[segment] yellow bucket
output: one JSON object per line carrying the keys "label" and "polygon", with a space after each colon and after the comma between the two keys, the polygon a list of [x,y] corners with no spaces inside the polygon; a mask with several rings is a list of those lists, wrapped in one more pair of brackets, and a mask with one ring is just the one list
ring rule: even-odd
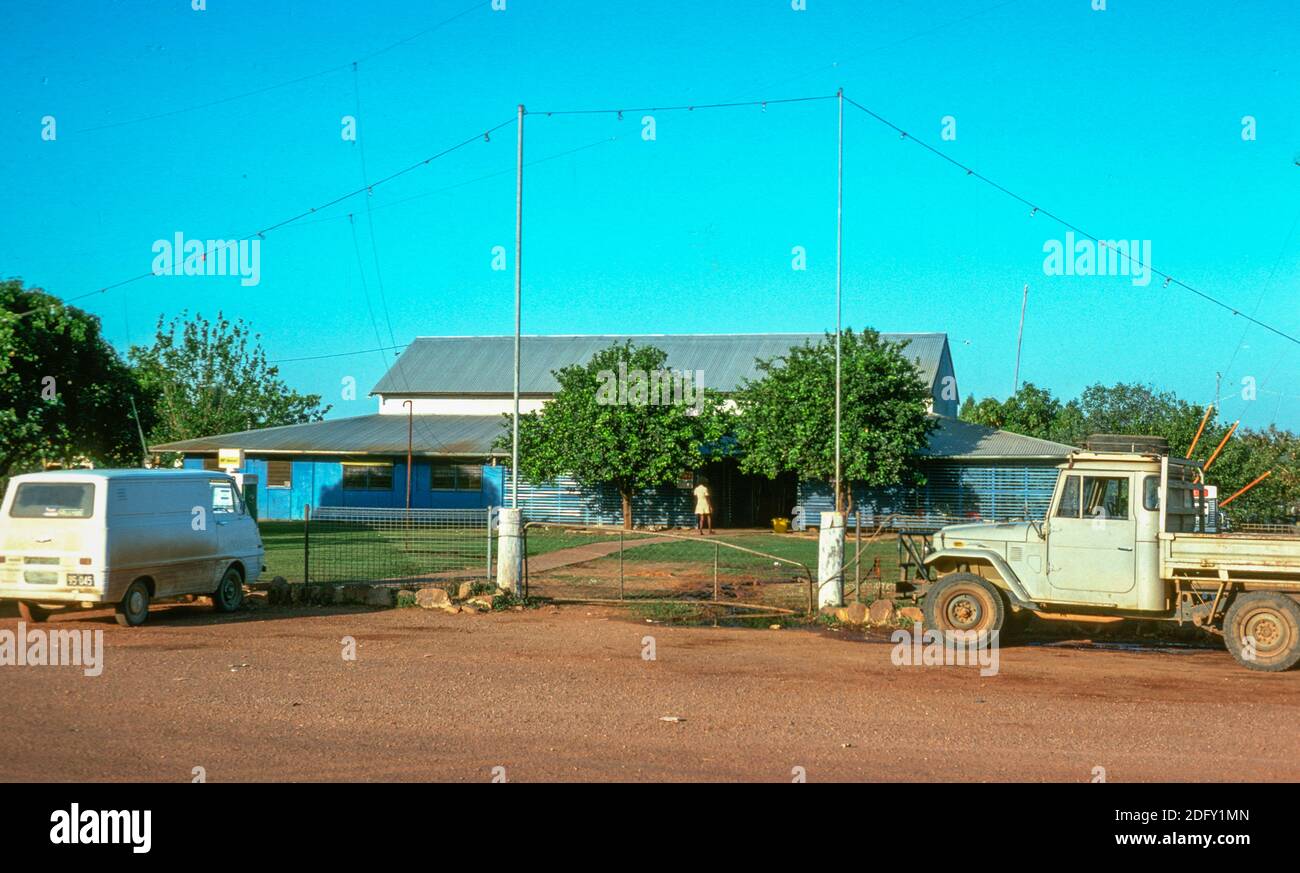
{"label": "yellow bucket", "polygon": [[772,530],[776,533],[788,533],[790,529],[790,519],[783,517],[781,518],[773,518],[771,521]]}

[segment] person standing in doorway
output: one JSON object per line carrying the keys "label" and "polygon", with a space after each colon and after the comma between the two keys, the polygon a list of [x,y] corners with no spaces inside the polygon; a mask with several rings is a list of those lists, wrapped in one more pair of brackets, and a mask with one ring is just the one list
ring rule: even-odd
{"label": "person standing in doorway", "polygon": [[697,530],[700,535],[704,535],[706,524],[709,534],[713,534],[711,495],[707,479],[702,476],[693,491],[695,499],[695,506],[694,511],[697,516]]}

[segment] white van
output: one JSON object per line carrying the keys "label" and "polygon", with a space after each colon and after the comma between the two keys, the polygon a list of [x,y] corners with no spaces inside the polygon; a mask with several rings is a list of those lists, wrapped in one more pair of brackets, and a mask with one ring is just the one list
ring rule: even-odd
{"label": "white van", "polygon": [[187,595],[210,595],[217,610],[230,613],[242,604],[244,582],[255,580],[262,572],[264,551],[255,519],[249,516],[235,479],[227,473],[192,470],[70,470],[14,476],[10,481],[0,511],[0,599],[17,601],[24,620],[43,621],[55,606],[115,604],[118,624],[133,627],[146,621],[150,601]]}

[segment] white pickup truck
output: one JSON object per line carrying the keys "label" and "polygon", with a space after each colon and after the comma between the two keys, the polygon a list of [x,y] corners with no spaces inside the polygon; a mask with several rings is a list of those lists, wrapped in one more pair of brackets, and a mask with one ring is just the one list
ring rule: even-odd
{"label": "white pickup truck", "polygon": [[1241,665],[1257,670],[1283,671],[1300,662],[1300,534],[1205,533],[1201,465],[1156,452],[1077,451],[1062,465],[1047,517],[1041,521],[953,525],[938,531],[924,560],[936,581],[923,590],[926,625],[936,630],[999,631],[1009,619],[1033,612],[1125,617],[1186,622],[1223,635],[1228,650]]}

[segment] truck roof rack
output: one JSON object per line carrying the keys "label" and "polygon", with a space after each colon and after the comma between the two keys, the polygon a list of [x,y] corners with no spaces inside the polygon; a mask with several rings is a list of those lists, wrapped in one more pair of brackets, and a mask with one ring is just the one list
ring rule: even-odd
{"label": "truck roof rack", "polygon": [[1101,434],[1092,434],[1085,440],[1084,449],[1093,452],[1144,454],[1163,456],[1171,453],[1167,438],[1151,435]]}

